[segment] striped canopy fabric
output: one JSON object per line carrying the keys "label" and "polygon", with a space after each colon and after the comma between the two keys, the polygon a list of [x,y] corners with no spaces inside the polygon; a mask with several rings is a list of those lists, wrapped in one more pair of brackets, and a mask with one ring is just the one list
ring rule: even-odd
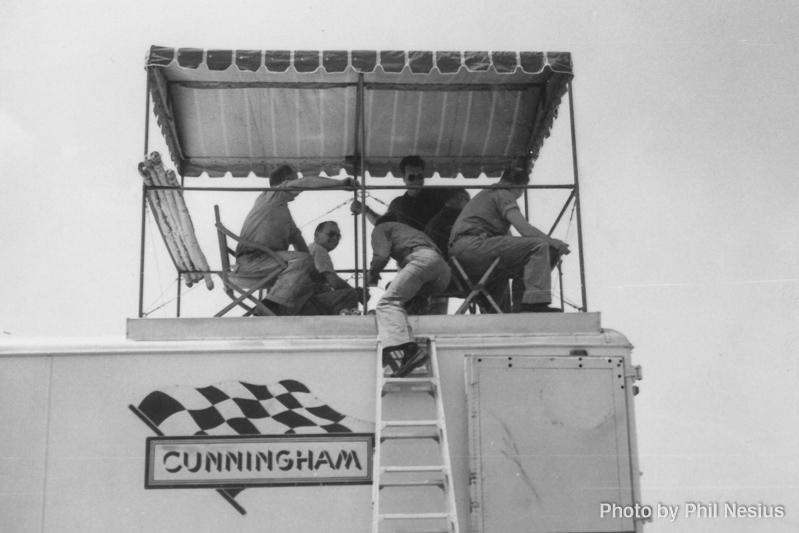
{"label": "striped canopy fabric", "polygon": [[179,173],[186,177],[202,175],[265,176],[281,164],[290,164],[303,173],[360,174],[360,160],[371,176],[398,175],[400,158],[415,153],[425,159],[427,175],[478,177],[481,173],[496,177],[509,162],[522,158],[534,162],[549,131],[573,73],[570,54],[546,52],[327,51],[282,51],[177,49],[153,46],[146,61],[149,88],[157,118]]}

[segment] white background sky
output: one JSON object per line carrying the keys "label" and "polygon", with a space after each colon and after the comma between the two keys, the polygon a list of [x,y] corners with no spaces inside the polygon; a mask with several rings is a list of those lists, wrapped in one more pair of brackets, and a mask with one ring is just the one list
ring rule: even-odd
{"label": "white background sky", "polygon": [[0,333],[3,338],[124,335],[125,319],[137,312],[141,182],[135,168],[142,154],[144,123],[144,58],[151,44],[179,47],[281,49],[559,50],[572,52],[590,309],[601,312],[603,326],[621,331],[635,344],[634,358],[646,375],[636,405],[644,504],[718,501],[785,506],[788,517],[779,520],[723,519],[656,520],[647,531],[798,531],[799,523],[799,429],[796,348],[799,341],[799,209],[799,149],[799,46],[796,39],[799,5],[791,1],[535,1],[273,2],[56,2],[5,0],[0,7],[0,226],[2,230]]}

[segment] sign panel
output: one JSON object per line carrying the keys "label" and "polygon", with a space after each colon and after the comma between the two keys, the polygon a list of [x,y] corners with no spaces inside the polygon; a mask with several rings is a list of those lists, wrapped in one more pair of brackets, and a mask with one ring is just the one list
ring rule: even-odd
{"label": "sign panel", "polygon": [[375,435],[350,433],[322,435],[261,435],[210,437],[206,436],[188,437],[149,437],[146,443],[146,488],[240,488],[258,486],[370,484],[372,480],[372,455]]}

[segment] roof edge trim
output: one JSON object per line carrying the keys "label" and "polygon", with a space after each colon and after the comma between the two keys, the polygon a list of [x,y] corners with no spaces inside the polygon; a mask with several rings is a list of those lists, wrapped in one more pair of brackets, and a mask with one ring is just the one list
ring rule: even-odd
{"label": "roof edge trim", "polygon": [[349,51],[337,50],[318,51],[312,50],[228,50],[188,48],[175,48],[152,45],[146,61],[146,67],[167,67],[175,65],[187,69],[197,69],[204,68],[210,71],[222,71],[233,68],[243,71],[256,72],[262,69],[266,72],[277,73],[292,71],[298,73],[311,73],[323,71],[327,73],[340,73],[350,69],[359,73],[371,73],[379,68],[386,74],[398,74],[407,71],[417,74],[428,74],[435,70],[442,74],[454,74],[463,70],[474,73],[493,70],[500,74],[510,74],[519,71],[529,74],[541,73],[547,68],[559,74],[573,74],[570,52],[498,51],[380,51],[358,50]]}

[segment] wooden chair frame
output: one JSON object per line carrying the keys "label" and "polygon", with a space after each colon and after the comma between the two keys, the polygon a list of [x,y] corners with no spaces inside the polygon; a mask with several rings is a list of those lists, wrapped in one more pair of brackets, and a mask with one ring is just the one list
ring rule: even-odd
{"label": "wooden chair frame", "polygon": [[[224,315],[236,306],[243,307],[246,311],[245,316],[251,315],[256,311],[268,316],[275,316],[275,313],[271,310],[254,294],[269,287],[287,265],[286,261],[271,249],[260,244],[244,240],[226,228],[221,222],[219,206],[215,204],[214,208],[217,233],[222,267],[220,277],[224,285],[224,292],[234,301],[218,312],[214,317],[219,317]],[[265,253],[274,259],[281,267],[270,272],[259,279],[250,287],[246,288],[231,280],[231,269],[230,256],[235,257],[235,251],[228,246],[228,238],[248,247]],[[257,273],[253,273],[253,277],[257,279]],[[247,305],[246,301],[253,306]]]}

